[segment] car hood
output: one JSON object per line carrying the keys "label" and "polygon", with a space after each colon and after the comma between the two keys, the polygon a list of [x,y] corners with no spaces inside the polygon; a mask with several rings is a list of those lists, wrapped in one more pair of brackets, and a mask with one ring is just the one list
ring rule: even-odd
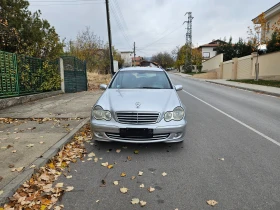
{"label": "car hood", "polygon": [[[120,111],[152,111],[159,112],[172,111],[176,107],[181,105],[180,101],[176,92],[174,89],[133,89],[135,90],[129,89],[107,89],[103,94],[97,103],[103,107],[103,109],[110,110],[115,112]],[[138,101],[141,105],[137,109],[136,104]]]}

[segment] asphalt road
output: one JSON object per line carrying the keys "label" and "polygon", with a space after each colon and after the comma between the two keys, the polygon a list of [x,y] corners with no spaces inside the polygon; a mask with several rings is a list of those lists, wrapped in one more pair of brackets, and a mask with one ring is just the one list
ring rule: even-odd
{"label": "asphalt road", "polygon": [[[75,187],[74,191],[66,193],[63,197],[61,203],[68,209],[94,209],[109,210],[113,209],[120,210],[141,209],[140,205],[132,205],[130,202],[133,197],[148,202],[143,209],[161,210],[213,209],[280,209],[280,99],[268,96],[184,78],[172,74],[170,76],[174,84],[182,84],[185,90],[179,92],[179,96],[187,108],[187,115],[188,123],[186,141],[181,144],[152,144],[142,145],[115,143],[98,143],[94,146],[87,144],[87,151],[95,153],[97,157],[104,158],[97,163],[91,161],[79,162],[71,165],[72,179],[65,179],[62,175],[58,181]],[[101,166],[101,162],[116,163],[112,170]],[[206,200],[214,200],[218,202],[214,207],[207,205]],[[127,194],[122,194],[119,187],[125,187],[129,189]],[[155,191],[150,193],[146,190],[150,186],[154,187]],[[100,187],[102,179],[106,181],[106,187]],[[114,186],[112,182],[119,179],[119,186]],[[121,172],[126,172],[126,177],[120,177]],[[144,172],[142,176],[137,176],[139,170]],[[127,156],[132,156],[132,161],[127,161]],[[115,149],[121,149],[121,153],[116,153]],[[139,154],[133,154],[134,150],[139,150]],[[144,184],[145,188],[140,188],[139,184]],[[161,176],[163,172],[167,173],[166,177]],[[131,176],[136,176],[135,180],[131,180]]]}

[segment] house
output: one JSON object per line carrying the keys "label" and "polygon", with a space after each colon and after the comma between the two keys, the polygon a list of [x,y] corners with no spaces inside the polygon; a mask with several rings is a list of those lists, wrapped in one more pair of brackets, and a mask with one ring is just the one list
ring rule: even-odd
{"label": "house", "polygon": [[216,40],[212,40],[212,42],[210,42],[210,43],[199,46],[198,48],[201,52],[202,54],[202,58],[204,61],[209,59],[217,55],[216,49],[219,45],[221,43],[227,43],[223,41],[222,41],[218,39]]}
{"label": "house", "polygon": [[132,64],[133,52],[131,51],[122,51],[121,53],[120,51],[121,57],[124,61],[123,67],[124,65],[124,67],[128,67],[132,66]]}
{"label": "house", "polygon": [[139,56],[134,58],[133,56],[132,59],[132,66],[140,66],[141,62],[145,59],[144,58]]}
{"label": "house", "polygon": [[[277,26],[279,29],[280,25],[280,2],[278,3],[264,12],[264,21],[261,20],[260,15],[253,19],[252,20],[254,24],[266,24],[261,27],[261,36],[262,40],[267,40],[271,39],[271,36],[273,32],[272,28],[274,27],[272,26]],[[264,22],[266,23],[261,23]]]}

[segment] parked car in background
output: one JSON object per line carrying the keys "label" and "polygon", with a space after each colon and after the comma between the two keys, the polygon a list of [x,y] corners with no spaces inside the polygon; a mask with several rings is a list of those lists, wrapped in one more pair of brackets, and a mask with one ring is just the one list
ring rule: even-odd
{"label": "parked car in background", "polygon": [[99,85],[105,91],[93,107],[91,115],[91,128],[93,139],[97,141],[114,141],[136,143],[141,143],[164,142],[170,143],[175,142],[182,142],[185,137],[185,129],[187,124],[185,108],[178,96],[176,91],[182,90],[182,86],[178,85],[174,86],[165,71],[161,68],[145,67],[130,67],[118,71],[113,78],[109,85]]}

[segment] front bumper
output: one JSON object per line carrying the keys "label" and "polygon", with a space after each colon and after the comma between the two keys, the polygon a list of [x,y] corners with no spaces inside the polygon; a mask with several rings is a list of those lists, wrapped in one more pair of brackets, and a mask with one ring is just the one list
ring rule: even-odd
{"label": "front bumper", "polygon": [[[113,120],[107,121],[91,119],[91,129],[92,135],[94,140],[110,142],[111,141],[123,142],[134,143],[151,143],[162,142],[169,143],[182,142],[185,137],[185,133],[187,122],[185,119],[178,121],[165,122],[163,119],[161,122],[154,124],[139,125],[125,124],[119,123]],[[120,128],[144,128],[153,129],[153,134],[154,134],[153,138],[126,138],[120,137]]]}

